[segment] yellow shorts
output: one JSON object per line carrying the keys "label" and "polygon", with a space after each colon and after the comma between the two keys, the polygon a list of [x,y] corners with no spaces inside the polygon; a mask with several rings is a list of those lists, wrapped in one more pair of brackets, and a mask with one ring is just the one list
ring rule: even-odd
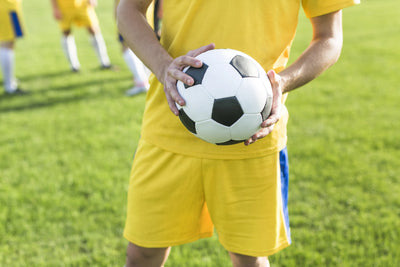
{"label": "yellow shorts", "polygon": [[99,24],[97,16],[93,7],[88,5],[83,5],[85,6],[70,8],[66,8],[60,7],[62,15],[62,19],[59,21],[59,25],[62,31],[70,30],[73,24],[79,27],[98,27]]}
{"label": "yellow shorts", "polygon": [[223,160],[195,158],[169,152],[148,143],[142,139],[139,143],[133,164],[130,180],[128,199],[127,218],[124,233],[124,237],[134,244],[145,247],[165,247],[183,244],[202,238],[212,236],[215,228],[220,242],[228,251],[251,256],[266,256],[271,255],[286,247],[290,244],[290,233],[287,212],[287,179],[281,187],[281,175],[280,156],[279,152],[260,158],[233,160]]}
{"label": "yellow shorts", "polygon": [[19,6],[19,2],[13,7],[8,7],[0,5],[0,41],[12,41],[18,38],[23,36],[24,32],[23,28],[23,24],[20,5]]}

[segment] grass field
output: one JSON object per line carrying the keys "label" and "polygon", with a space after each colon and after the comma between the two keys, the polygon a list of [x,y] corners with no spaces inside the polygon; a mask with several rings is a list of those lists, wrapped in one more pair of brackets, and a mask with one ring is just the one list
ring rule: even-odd
{"label": "grass field", "polygon": [[[116,33],[112,9],[113,1],[99,1],[98,14],[111,59],[121,70],[117,72],[99,70],[96,56],[83,29],[76,30],[76,39],[82,67],[81,74],[71,74],[60,45],[60,33],[52,17],[49,1],[24,1],[27,36],[18,42],[16,51],[17,75],[23,87],[29,89],[30,95],[10,98],[0,91],[0,266],[124,266],[126,242],[122,237],[126,206],[126,194],[131,163],[138,138],[145,96],[125,97],[123,92],[131,86],[131,76],[122,59]],[[398,0],[364,0],[362,5],[344,10],[345,43],[340,61],[321,77],[302,89],[291,94],[286,104],[291,115],[289,125],[289,147],[291,170],[290,198],[289,203],[293,245],[270,258],[273,267],[294,266],[392,267],[400,266],[400,101],[399,78],[400,8]],[[215,236],[173,249],[166,267],[221,267],[230,266],[229,258]],[[303,14],[292,54],[294,58],[307,46],[310,36],[310,29]]]}

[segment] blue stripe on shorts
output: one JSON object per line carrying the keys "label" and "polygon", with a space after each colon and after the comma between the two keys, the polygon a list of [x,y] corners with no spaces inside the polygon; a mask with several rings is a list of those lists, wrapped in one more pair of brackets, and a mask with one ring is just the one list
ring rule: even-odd
{"label": "blue stripe on shorts", "polygon": [[120,34],[118,34],[118,38],[121,43],[125,40],[124,39],[122,35]]}
{"label": "blue stripe on shorts", "polygon": [[289,222],[288,205],[288,198],[289,176],[289,169],[288,154],[286,146],[285,148],[281,150],[279,154],[280,158],[281,178],[281,186],[283,213],[285,222],[285,226],[288,240],[290,244],[291,243],[290,232]]}
{"label": "blue stripe on shorts", "polygon": [[16,12],[15,11],[11,11],[13,12],[10,12],[10,18],[13,26],[15,37],[22,37],[23,35],[23,33],[20,21]]}

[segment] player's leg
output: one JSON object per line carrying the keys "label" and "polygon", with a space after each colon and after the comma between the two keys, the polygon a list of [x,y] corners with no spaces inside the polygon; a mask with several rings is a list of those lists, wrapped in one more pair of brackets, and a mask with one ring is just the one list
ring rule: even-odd
{"label": "player's leg", "polygon": [[127,249],[126,267],[159,267],[163,266],[167,259],[170,252],[170,247],[162,248],[147,248],[141,247],[131,243],[129,243]]}
{"label": "player's leg", "polygon": [[147,91],[149,87],[148,79],[148,75],[146,69],[144,65],[140,60],[129,48],[124,42],[121,36],[120,40],[122,48],[122,53],[124,60],[131,72],[133,76],[134,80],[134,87],[126,91],[126,95],[131,96]]}
{"label": "player's leg", "polygon": [[[158,258],[157,264],[161,263],[162,255],[166,256],[168,252],[166,248],[194,241],[200,238],[209,237],[213,235],[213,226],[209,216],[207,207],[204,202],[204,197],[201,176],[201,159],[188,157],[163,150],[141,139],[136,152],[131,174],[128,191],[127,217],[124,232],[124,236],[130,243],[135,244],[128,247],[128,260],[147,259]],[[136,265],[146,267],[151,265]],[[155,250],[144,248],[155,248]]]}
{"label": "player's leg", "polygon": [[99,61],[101,65],[101,68],[108,69],[112,67],[110,61],[107,50],[105,42],[102,34],[99,28],[93,27],[91,26],[87,28],[90,35],[91,41],[91,43],[95,51]]}
{"label": "player's leg", "polygon": [[101,65],[101,68],[108,69],[112,67],[110,61],[107,50],[106,44],[102,35],[99,22],[97,16],[93,7],[89,6],[83,10],[81,15],[79,25],[85,25],[90,35],[91,43],[95,51],[99,61]]}
{"label": "player's leg", "polygon": [[6,92],[8,93],[12,93],[16,88],[15,84],[13,83],[14,77],[14,51],[13,49],[14,43],[13,41],[10,41],[6,42],[0,42],[0,63],[3,76],[4,87]]}
{"label": "player's leg", "polygon": [[59,21],[59,26],[62,33],[61,41],[61,45],[63,49],[64,54],[67,59],[71,69],[74,72],[78,72],[80,69],[80,64],[77,52],[77,48],[74,37],[71,31],[72,27],[75,17],[75,10],[72,8],[67,8],[63,6],[60,6],[60,10],[62,15]]}
{"label": "player's leg", "polygon": [[229,252],[230,256],[233,266],[234,267],[269,267],[270,265],[267,257],[258,257],[248,256]]}
{"label": "player's leg", "polygon": [[10,94],[21,94],[26,93],[18,87],[17,81],[14,74],[15,70],[15,57],[14,53],[15,39],[23,37],[23,24],[19,5],[17,5],[11,9],[4,8],[0,9],[0,68],[3,75],[3,79],[4,87],[5,91]]}
{"label": "player's leg", "polygon": [[74,37],[71,33],[71,29],[64,29],[62,38],[61,42],[63,49],[65,55],[70,65],[71,70],[74,72],[78,72],[80,69],[80,64],[77,52],[77,49]]}

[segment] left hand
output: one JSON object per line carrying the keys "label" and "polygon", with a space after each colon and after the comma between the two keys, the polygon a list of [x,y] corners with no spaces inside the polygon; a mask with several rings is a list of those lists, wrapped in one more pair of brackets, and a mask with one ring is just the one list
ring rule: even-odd
{"label": "left hand", "polygon": [[94,7],[97,7],[97,0],[88,0],[89,4]]}
{"label": "left hand", "polygon": [[271,112],[269,116],[261,125],[262,129],[261,129],[250,138],[244,142],[245,146],[252,144],[257,140],[263,138],[273,131],[274,126],[281,117],[281,111],[282,105],[281,101],[282,97],[281,81],[281,77],[272,70],[270,70],[267,74],[270,81],[272,87],[273,97]]}

